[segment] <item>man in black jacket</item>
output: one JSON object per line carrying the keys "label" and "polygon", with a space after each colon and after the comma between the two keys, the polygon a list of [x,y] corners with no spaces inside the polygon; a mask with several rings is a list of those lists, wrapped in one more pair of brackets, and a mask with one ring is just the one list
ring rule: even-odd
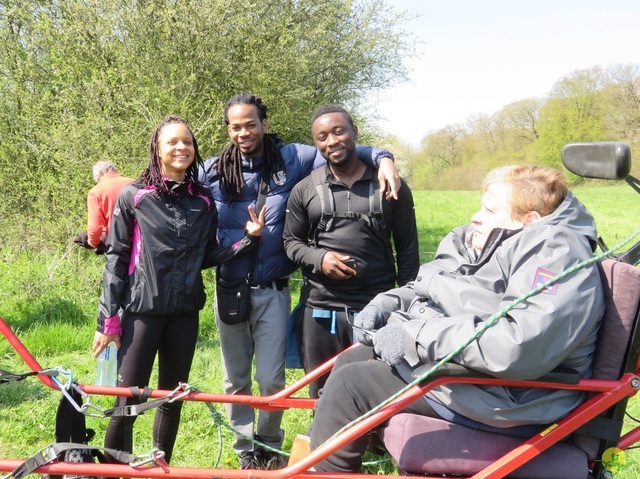
{"label": "man in black jacket", "polygon": [[[288,201],[284,234],[285,253],[302,269],[304,280],[296,321],[296,326],[302,362],[308,373],[352,344],[350,320],[377,294],[397,285],[401,286],[415,278],[419,265],[417,230],[412,195],[406,183],[402,181],[397,201],[384,200],[380,192],[375,170],[362,162],[356,153],[356,142],[358,131],[349,113],[342,106],[329,104],[321,107],[313,114],[312,133],[316,146],[327,162],[326,166],[318,169],[295,186]],[[326,375],[310,385],[310,396],[316,397],[325,380]],[[397,256],[397,272],[391,241],[392,236]]]}

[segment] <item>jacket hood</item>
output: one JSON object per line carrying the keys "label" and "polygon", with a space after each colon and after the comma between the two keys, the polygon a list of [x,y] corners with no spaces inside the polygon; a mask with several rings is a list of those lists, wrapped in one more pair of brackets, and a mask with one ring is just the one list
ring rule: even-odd
{"label": "jacket hood", "polygon": [[556,209],[553,213],[540,219],[540,220],[525,228],[526,229],[534,229],[546,226],[556,226],[569,228],[577,235],[583,236],[589,241],[592,251],[595,251],[597,244],[597,230],[594,218],[584,205],[579,201],[571,191],[568,191],[565,199]]}

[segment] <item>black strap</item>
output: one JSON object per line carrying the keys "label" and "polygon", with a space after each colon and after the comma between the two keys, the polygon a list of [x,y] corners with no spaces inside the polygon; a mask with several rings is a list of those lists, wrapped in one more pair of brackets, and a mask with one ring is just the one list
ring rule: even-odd
{"label": "black strap", "polygon": [[[56,443],[88,443],[96,433],[91,429],[87,429],[86,424],[86,416],[78,410],[82,404],[82,398],[76,389],[71,389],[69,395],[70,399],[65,395],[62,396],[56,412],[55,433],[55,439]],[[76,404],[71,403],[72,399]]]}
{"label": "black strap", "polygon": [[[269,188],[269,184],[265,177],[266,173],[266,169],[263,164],[263,170],[260,183],[257,200],[256,207],[256,213],[259,215],[262,209],[266,202],[266,198],[268,193]],[[255,266],[257,261],[258,251],[258,247],[254,247],[252,251],[249,252],[249,264],[247,278],[247,282],[252,285],[253,282],[253,278]]]}
{"label": "black strap", "polygon": [[105,417],[136,416],[140,415],[149,410],[157,407],[173,399],[170,397],[159,398],[148,402],[152,392],[151,388],[146,387],[141,391],[139,387],[131,387],[130,389],[134,398],[138,399],[140,403],[120,406],[104,411]]}
{"label": "black strap", "polygon": [[[329,185],[326,180],[326,169],[318,168],[311,173],[312,181],[316,188],[321,205],[321,213],[314,237],[314,242],[316,242],[317,232],[331,229],[333,217],[335,214],[335,205],[333,195]],[[326,202],[328,198],[329,208],[327,208]]]}
{"label": "black strap", "polygon": [[39,374],[38,372],[32,371],[18,374],[14,373],[1,369],[0,370],[0,384],[2,383],[14,381],[19,381],[24,379],[27,377]]}
{"label": "black strap", "polygon": [[320,218],[313,236],[313,243],[317,244],[318,232],[331,230],[334,218],[358,219],[362,219],[376,231],[381,231],[386,229],[386,225],[381,201],[381,197],[379,183],[372,179],[369,185],[369,212],[365,213],[353,212],[336,212],[335,202],[331,185],[326,179],[326,169],[318,168],[311,173],[312,182],[315,186],[321,205],[321,211]]}
{"label": "black strap", "polygon": [[384,220],[384,214],[382,204],[382,195],[380,192],[379,182],[372,180],[370,183],[369,199],[370,205],[370,224],[376,231],[385,230],[386,228],[386,224]]}
{"label": "black strap", "polygon": [[71,450],[84,450],[90,452],[97,451],[106,452],[119,462],[128,464],[137,462],[140,457],[127,452],[105,448],[89,446],[85,444],[71,443],[55,443],[45,447],[33,456],[27,460],[10,473],[7,477],[12,477],[16,479],[20,479],[33,472],[42,466],[61,457],[64,457],[64,453]]}

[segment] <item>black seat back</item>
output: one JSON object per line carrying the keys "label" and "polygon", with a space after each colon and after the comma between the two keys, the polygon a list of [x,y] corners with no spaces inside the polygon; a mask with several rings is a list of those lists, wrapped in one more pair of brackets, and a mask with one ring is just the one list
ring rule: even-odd
{"label": "black seat back", "polygon": [[[640,300],[640,269],[632,265],[606,258],[598,264],[604,290],[605,304],[605,312],[601,322],[593,364],[592,379],[618,380],[624,373],[630,372],[635,374],[640,350],[639,306]],[[620,434],[627,400],[618,403],[594,421],[582,428],[572,438],[571,442],[586,451],[592,461],[610,447],[614,447]]]}

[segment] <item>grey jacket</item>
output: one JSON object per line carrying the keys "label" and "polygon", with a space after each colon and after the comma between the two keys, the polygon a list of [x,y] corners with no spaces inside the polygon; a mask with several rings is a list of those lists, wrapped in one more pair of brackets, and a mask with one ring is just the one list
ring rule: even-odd
{"label": "grey jacket", "polygon": [[[441,243],[434,261],[421,266],[415,282],[379,295],[371,303],[383,311],[386,320],[404,319],[403,336],[405,359],[397,368],[405,380],[410,380],[410,369],[425,361],[437,361],[456,349],[473,334],[481,323],[542,282],[591,257],[597,236],[594,219],[571,192],[554,213],[518,231],[494,230],[478,258],[469,245],[473,224],[454,229]],[[503,379],[535,379],[559,366],[576,369],[583,378],[589,378],[599,322],[604,310],[604,301],[597,267],[593,265],[577,271],[513,309],[455,357],[454,361],[472,369]],[[490,426],[505,427],[529,424],[544,424],[560,419],[583,400],[582,393],[569,391],[455,384],[441,387],[428,393],[427,397],[460,415]]]}

